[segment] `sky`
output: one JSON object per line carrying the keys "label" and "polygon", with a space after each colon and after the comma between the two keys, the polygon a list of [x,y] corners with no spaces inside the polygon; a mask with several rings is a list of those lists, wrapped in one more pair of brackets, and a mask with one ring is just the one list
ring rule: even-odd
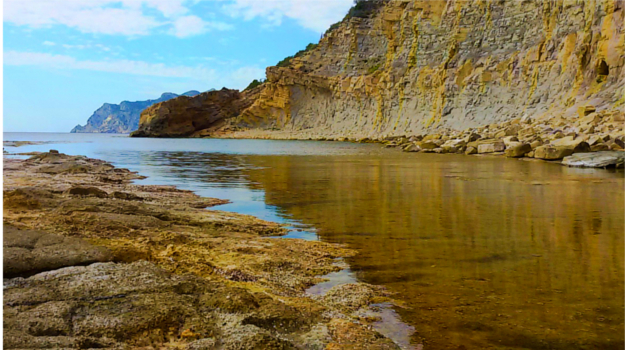
{"label": "sky", "polygon": [[3,126],[5,132],[67,132],[78,124],[84,125],[91,114],[104,103],[155,99],[165,92],[182,93],[191,90],[205,91],[224,87],[243,89],[254,79],[265,79],[265,68],[302,49],[309,43],[316,42],[330,25],[341,20],[352,5],[353,0],[4,0],[3,12]]}

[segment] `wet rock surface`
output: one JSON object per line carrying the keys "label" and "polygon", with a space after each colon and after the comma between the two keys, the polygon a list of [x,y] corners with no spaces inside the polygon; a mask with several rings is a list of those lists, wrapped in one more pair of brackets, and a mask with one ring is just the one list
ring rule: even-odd
{"label": "wet rock surface", "polygon": [[144,186],[131,184],[139,175],[98,160],[51,152],[38,154],[26,160],[4,159],[5,275],[4,286],[4,348],[150,348],[227,349],[305,349],[342,348],[394,349],[397,345],[374,330],[356,315],[375,301],[389,300],[381,289],[358,284],[329,292],[327,297],[311,297],[304,294],[305,289],[323,280],[318,277],[337,270],[335,258],[353,255],[352,251],[337,245],[291,239],[267,239],[286,232],[280,225],[245,215],[203,209],[226,201],[199,197],[191,192],[167,186]]}

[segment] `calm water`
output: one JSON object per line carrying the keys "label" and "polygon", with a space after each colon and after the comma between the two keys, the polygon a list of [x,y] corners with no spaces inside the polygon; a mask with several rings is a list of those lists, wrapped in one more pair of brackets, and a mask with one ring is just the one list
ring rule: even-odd
{"label": "calm water", "polygon": [[186,139],[132,139],[119,135],[4,133],[4,140],[52,141],[56,143],[6,148],[10,153],[53,149],[103,159],[150,177],[138,183],[175,185],[196,191],[199,195],[231,199],[233,203],[218,208],[291,224],[291,236],[347,244],[361,253],[344,261],[350,265],[349,278],[386,286],[403,305],[394,308],[402,320],[415,328],[412,345],[424,349],[623,349],[624,249],[624,179],[622,171],[571,169],[555,164],[488,157],[403,153],[373,145],[325,142]]}

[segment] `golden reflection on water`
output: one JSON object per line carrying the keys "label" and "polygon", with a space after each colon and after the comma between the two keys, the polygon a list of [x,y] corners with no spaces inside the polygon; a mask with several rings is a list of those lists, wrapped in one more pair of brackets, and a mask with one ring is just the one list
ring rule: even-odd
{"label": "golden reflection on water", "polygon": [[258,168],[249,170],[248,177],[265,191],[265,203],[278,207],[285,215],[316,227],[321,240],[343,243],[361,252],[347,261],[360,280],[386,286],[405,307],[397,309],[404,321],[416,327],[413,344],[422,344],[424,349],[623,349],[623,320],[624,191],[623,171],[572,169],[553,164],[488,157],[472,157],[449,155],[385,156],[245,156],[245,160]]}

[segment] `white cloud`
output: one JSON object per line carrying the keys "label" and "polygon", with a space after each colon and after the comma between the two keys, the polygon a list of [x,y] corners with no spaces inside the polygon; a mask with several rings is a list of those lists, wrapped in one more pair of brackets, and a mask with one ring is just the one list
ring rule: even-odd
{"label": "white cloud", "polygon": [[209,22],[203,21],[200,17],[193,15],[179,17],[173,23],[173,27],[170,32],[171,34],[181,38],[201,34],[207,31],[212,30],[221,30],[219,31],[234,29],[231,25],[221,22]]}
{"label": "white cloud", "polygon": [[80,60],[67,55],[56,55],[45,53],[14,51],[4,51],[4,66],[35,66],[47,68],[77,70],[84,70],[147,76],[174,78],[181,78],[196,81],[205,86],[225,87],[243,89],[251,80],[264,77],[264,70],[256,66],[248,67],[242,67],[232,70],[222,69],[218,71],[204,66],[169,66],[162,63],[152,63],[143,61],[125,60],[107,60],[103,61],[85,60]]}
{"label": "white cloud", "polygon": [[56,43],[49,41],[44,41],[42,44],[46,46],[55,46],[56,44]]}
{"label": "white cloud", "polygon": [[234,2],[224,5],[224,10],[233,17],[241,17],[246,20],[250,20],[257,17],[264,18],[270,25],[280,25],[284,17],[290,18],[295,20],[302,26],[317,32],[322,33],[332,24],[341,20],[353,4],[353,0],[266,0],[262,1],[254,0],[232,0]]}
{"label": "white cloud", "polygon": [[239,88],[243,88],[247,86],[252,80],[256,79],[265,78],[265,69],[262,69],[257,66],[248,66],[246,67],[242,67],[237,69],[231,73],[230,78],[232,86],[236,86]]}
{"label": "white cloud", "polygon": [[5,51],[4,56],[4,64],[16,66],[32,65],[52,68],[65,69],[75,69],[139,75],[166,77],[193,78],[200,79],[213,79],[216,75],[214,70],[202,67],[174,66],[169,66],[159,63],[150,63],[142,61],[123,60],[107,61],[78,60],[73,57],[65,55],[56,55],[44,53],[12,51]]}
{"label": "white cloud", "polygon": [[92,33],[134,35],[145,35],[160,24],[155,18],[144,15],[140,7],[136,6],[136,1],[129,1],[128,6],[116,7],[109,7],[120,1],[104,0],[91,0],[87,1],[75,0],[4,0],[4,21],[18,25],[39,28],[59,24],[78,29],[83,32]]}
{"label": "white cloud", "polygon": [[204,21],[200,18],[193,15],[181,17],[174,21],[173,26],[171,33],[178,37],[186,37],[194,35],[200,34],[206,31],[205,25]]}
{"label": "white cloud", "polygon": [[[4,0],[4,21],[12,24],[34,28],[48,27],[52,25],[63,25],[87,33],[136,36],[149,34],[158,29],[163,28],[172,35],[182,37],[199,34],[211,30],[232,30],[232,25],[216,21],[206,21],[199,17],[214,19],[211,12],[191,14],[189,6],[206,0]],[[352,4],[354,0],[220,0],[224,11],[230,16],[247,20],[255,18],[263,18],[268,25],[280,25],[285,17],[298,22],[301,26],[319,32],[324,32],[331,24],[341,20]]]}
{"label": "white cloud", "polygon": [[232,28],[227,24],[219,22],[204,22],[200,17],[186,14],[189,10],[184,3],[200,1],[197,0],[53,0],[4,0],[4,21],[12,24],[34,28],[48,27],[52,25],[62,25],[73,28],[85,33],[97,33],[102,34],[136,36],[149,34],[157,28],[172,26],[170,33],[180,37],[198,34],[210,29],[223,30]]}
{"label": "white cloud", "polygon": [[101,44],[95,44],[95,48],[96,47],[101,50],[106,52],[111,51],[111,48]]}
{"label": "white cloud", "polygon": [[62,46],[67,49],[84,49],[88,47],[85,45],[77,45],[63,44]]}

